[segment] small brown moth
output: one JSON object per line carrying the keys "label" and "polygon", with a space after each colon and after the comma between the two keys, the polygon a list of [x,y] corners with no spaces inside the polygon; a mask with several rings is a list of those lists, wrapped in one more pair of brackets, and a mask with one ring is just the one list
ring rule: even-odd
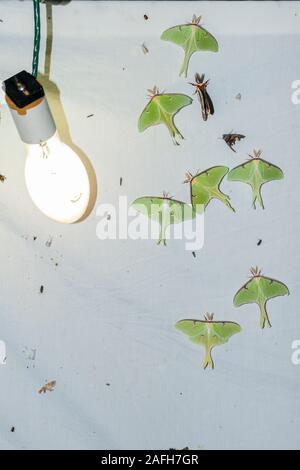
{"label": "small brown moth", "polygon": [[54,380],[49,382],[39,389],[38,393],[40,394],[44,393],[44,394],[48,391],[53,391],[56,385],[56,381]]}
{"label": "small brown moth", "polygon": [[240,141],[241,139],[245,138],[245,135],[239,134],[234,134],[230,133],[228,134],[223,134],[222,138],[230,148],[232,151],[236,152],[236,150],[234,148],[236,141]]}
{"label": "small brown moth", "polygon": [[211,99],[207,91],[207,87],[209,82],[209,80],[204,81],[205,75],[203,74],[200,76],[197,72],[195,75],[195,83],[189,83],[196,88],[195,93],[193,94],[197,94],[201,106],[202,116],[204,121],[206,121],[207,120],[209,115],[213,115],[214,113],[214,107]]}

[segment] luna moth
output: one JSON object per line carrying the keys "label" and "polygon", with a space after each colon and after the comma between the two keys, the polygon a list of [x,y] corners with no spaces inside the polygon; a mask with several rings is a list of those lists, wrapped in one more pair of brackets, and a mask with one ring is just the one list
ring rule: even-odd
{"label": "luna moth", "polygon": [[283,179],[284,175],[282,170],[278,167],[260,158],[261,154],[261,150],[253,150],[254,156],[250,155],[250,160],[234,168],[228,173],[228,181],[240,181],[248,184],[252,187],[253,196],[252,205],[255,210],[257,201],[264,210],[264,205],[261,193],[261,189],[264,184],[271,181]]}
{"label": "luna moth", "polygon": [[157,87],[154,86],[153,90],[148,90],[150,94],[150,100],[139,117],[138,126],[139,131],[142,132],[151,126],[162,124],[166,125],[173,141],[174,145],[180,145],[176,139],[177,138],[184,138],[183,136],[177,128],[174,122],[175,115],[184,107],[192,103],[192,98],[184,94],[164,93],[160,93]]}
{"label": "luna moth", "polygon": [[252,303],[257,303],[260,310],[260,326],[262,329],[266,326],[271,327],[271,325],[266,308],[267,301],[270,299],[278,296],[289,295],[289,289],[285,284],[277,280],[262,275],[260,270],[257,268],[251,268],[251,279],[243,286],[239,290],[235,295],[233,300],[234,306],[238,307],[245,304]]}
{"label": "luna moth", "polygon": [[197,206],[201,207],[200,205],[204,206],[204,210],[211,200],[215,198],[222,202],[233,211],[235,211],[230,202],[230,198],[220,190],[220,185],[223,179],[228,172],[229,168],[225,166],[215,166],[193,176],[190,172],[186,172],[186,178],[185,183],[190,183],[191,201],[193,206],[197,211]]}
{"label": "luna moth", "polygon": [[216,39],[207,31],[199,25],[202,16],[197,17],[194,13],[191,23],[174,26],[164,31],[161,36],[162,40],[168,41],[180,46],[184,49],[184,60],[179,75],[187,76],[188,67],[190,59],[193,53],[197,51],[207,51],[218,52],[218,44]]}
{"label": "luna moth", "polygon": [[213,347],[225,344],[229,340],[231,336],[241,331],[240,325],[234,322],[226,321],[213,321],[213,314],[206,314],[203,320],[186,319],[178,321],[175,326],[179,330],[188,335],[190,340],[194,343],[203,345],[205,349],[205,355],[202,366],[205,370],[209,366],[214,370],[214,363],[211,354]]}
{"label": "luna moth", "polygon": [[147,196],[138,198],[132,203],[132,207],[142,214],[146,215],[149,218],[160,224],[160,232],[159,239],[157,244],[163,243],[166,246],[166,229],[173,224],[181,223],[187,220],[192,220],[196,216],[194,209],[189,205],[181,201],[176,200],[168,196],[168,193],[163,192],[163,197],[157,197]]}

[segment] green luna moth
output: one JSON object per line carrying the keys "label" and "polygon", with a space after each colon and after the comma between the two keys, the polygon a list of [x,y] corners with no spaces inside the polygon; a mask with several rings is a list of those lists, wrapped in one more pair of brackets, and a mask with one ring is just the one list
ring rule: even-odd
{"label": "green luna moth", "polygon": [[257,303],[260,310],[260,325],[262,329],[266,326],[271,327],[271,325],[266,308],[266,304],[269,299],[279,296],[289,295],[289,289],[285,284],[279,281],[262,275],[260,270],[257,268],[251,268],[251,279],[243,286],[239,290],[235,295],[233,300],[234,306],[238,307],[245,304],[252,303]]}
{"label": "green luna moth", "polygon": [[164,124],[167,128],[175,145],[179,145],[177,138],[183,139],[184,137],[177,128],[174,122],[175,115],[184,107],[192,103],[192,98],[184,94],[164,93],[160,93],[156,85],[152,90],[148,90],[150,94],[150,100],[139,117],[138,126],[139,131],[142,132],[148,128],[148,127],[160,124]]}
{"label": "green luna moth", "polygon": [[188,67],[190,59],[193,53],[197,51],[207,51],[218,52],[218,44],[216,39],[207,31],[199,25],[202,16],[193,15],[191,23],[175,26],[164,31],[161,36],[161,39],[167,41],[172,42],[180,46],[184,49],[184,60],[179,75],[183,75],[187,76]]}
{"label": "green luna moth", "polygon": [[189,338],[193,343],[200,344],[205,347],[205,356],[202,365],[205,370],[209,365],[213,370],[214,364],[211,354],[213,347],[225,344],[229,340],[231,336],[241,331],[240,325],[236,323],[228,321],[213,321],[213,314],[206,314],[203,320],[184,319],[177,322],[175,326],[176,328],[189,336]]}
{"label": "green luna moth", "polygon": [[175,224],[182,223],[187,220],[192,220],[196,214],[191,206],[181,201],[176,200],[168,196],[168,194],[164,192],[162,197],[155,197],[147,196],[138,198],[132,203],[132,207],[144,215],[160,224],[160,232],[159,239],[157,244],[163,243],[166,246],[166,230],[170,225]]}
{"label": "green luna moth", "polygon": [[201,207],[200,205],[204,206],[204,210],[211,200],[215,198],[222,202],[233,211],[235,211],[230,202],[230,198],[220,190],[220,185],[223,179],[228,172],[229,168],[225,166],[215,166],[193,176],[190,172],[186,173],[186,178],[185,183],[190,183],[191,200],[193,207],[197,208],[197,206]]}
{"label": "green luna moth", "polygon": [[255,210],[257,201],[264,210],[264,205],[261,193],[261,189],[264,184],[273,180],[281,180],[284,176],[282,170],[278,167],[260,158],[261,152],[260,150],[253,150],[254,156],[250,155],[250,160],[234,168],[228,173],[228,181],[238,181],[246,183],[251,186],[253,194],[253,199],[252,201],[253,207]]}

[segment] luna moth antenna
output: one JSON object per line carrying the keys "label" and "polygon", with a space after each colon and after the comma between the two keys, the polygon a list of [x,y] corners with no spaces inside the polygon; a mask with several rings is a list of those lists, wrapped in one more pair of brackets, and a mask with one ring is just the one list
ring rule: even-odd
{"label": "luna moth antenna", "polygon": [[164,191],[163,192],[163,198],[166,199],[173,199],[173,196],[170,196],[168,192]]}
{"label": "luna moth antenna", "polygon": [[259,269],[257,265],[256,267],[251,267],[250,270],[251,276],[249,277],[253,277],[260,276],[262,272],[262,269]]}
{"label": "luna moth antenna", "polygon": [[191,172],[187,171],[185,174],[185,181],[184,179],[183,184],[188,183],[190,183],[193,178],[193,176]]}
{"label": "luna moth antenna", "polygon": [[198,25],[199,25],[202,17],[201,15],[197,17],[195,14],[193,16],[192,23]]}
{"label": "luna moth antenna", "polygon": [[212,313],[206,313],[206,315],[204,315],[204,318],[208,321],[213,321],[214,314]]}

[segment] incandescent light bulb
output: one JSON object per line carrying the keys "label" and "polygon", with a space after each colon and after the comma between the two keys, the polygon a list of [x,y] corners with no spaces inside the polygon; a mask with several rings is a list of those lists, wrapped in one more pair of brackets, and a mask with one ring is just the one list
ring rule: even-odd
{"label": "incandescent light bulb", "polygon": [[73,150],[61,141],[58,135],[55,124],[42,87],[32,75],[24,71],[3,82],[6,93],[6,99],[22,141],[26,144],[27,156],[25,167],[25,178],[27,189],[34,204],[48,217],[62,223],[73,223],[80,219],[86,211],[90,196],[90,186],[87,172],[81,160]]}
{"label": "incandescent light bulb", "polygon": [[31,145],[27,145],[27,157],[25,165],[25,179],[27,188],[32,200],[39,209],[47,216],[59,222],[66,223],[71,223],[76,221],[81,218],[87,208],[90,193],[89,180],[84,166],[80,159],[73,150],[62,142],[56,132],[53,137],[41,144]]}

